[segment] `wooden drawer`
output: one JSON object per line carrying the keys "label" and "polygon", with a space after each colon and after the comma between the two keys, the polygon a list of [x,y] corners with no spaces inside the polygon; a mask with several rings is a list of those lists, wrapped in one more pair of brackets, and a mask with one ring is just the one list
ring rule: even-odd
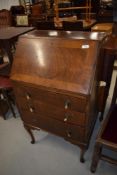
{"label": "wooden drawer", "polygon": [[38,115],[39,116],[35,115],[35,116],[30,113],[26,111],[23,111],[22,117],[24,122],[25,123],[44,130],[57,135],[61,136],[65,138],[71,138],[72,140],[76,140],[83,141],[85,134],[85,128],[74,125],[67,124],[63,122],[50,118],[46,117],[42,117]]}
{"label": "wooden drawer", "polygon": [[[20,97],[21,98],[18,98],[19,109],[20,107],[21,111],[24,110],[33,115],[34,113],[34,117],[36,115],[40,115],[42,117],[47,117],[54,118],[63,122],[77,125],[84,126],[86,125],[86,121],[85,117],[86,119],[85,113],[78,112],[74,111],[68,110],[67,111],[63,109],[58,107],[59,106],[55,106],[50,104],[44,103],[40,101],[35,100],[29,101],[25,98]],[[28,113],[27,115],[29,115]]]}
{"label": "wooden drawer", "polygon": [[72,95],[67,95],[59,93],[53,92],[38,88],[29,87],[29,86],[27,87],[23,85],[19,84],[21,85],[17,85],[15,89],[16,93],[19,97],[23,97],[30,101],[34,100],[38,100],[48,104],[52,104],[53,106],[57,106],[61,108],[66,109],[82,112],[85,112],[86,108],[86,104],[87,102],[86,98],[82,96],[76,97],[70,96]]}

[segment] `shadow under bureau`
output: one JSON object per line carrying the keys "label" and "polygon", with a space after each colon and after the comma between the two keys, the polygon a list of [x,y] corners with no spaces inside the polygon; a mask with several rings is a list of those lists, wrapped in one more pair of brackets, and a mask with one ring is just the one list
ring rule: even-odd
{"label": "shadow under bureau", "polygon": [[84,153],[88,147],[90,138],[96,119],[98,112],[98,108],[97,101],[99,80],[98,78],[99,66],[98,61],[99,61],[98,57],[100,48],[100,44],[103,39],[105,35],[100,33],[100,34],[77,32],[43,31],[38,31],[36,30],[34,31],[22,36],[19,40],[17,46],[11,74],[11,79],[13,83],[16,99],[20,114],[24,124],[24,126],[29,133],[32,139],[31,143],[35,143],[35,139],[32,130],[35,129],[42,129],[44,130],[62,137],[68,141],[79,146],[81,148],[81,152],[80,161],[83,162],[84,160]]}

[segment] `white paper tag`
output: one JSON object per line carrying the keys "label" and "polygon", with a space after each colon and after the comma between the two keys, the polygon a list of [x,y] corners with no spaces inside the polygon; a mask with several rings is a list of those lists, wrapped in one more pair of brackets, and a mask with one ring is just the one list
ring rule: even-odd
{"label": "white paper tag", "polygon": [[82,45],[83,50],[84,49],[88,49],[89,47],[89,45]]}
{"label": "white paper tag", "polygon": [[106,86],[106,82],[104,81],[100,81],[99,85],[100,83],[100,86]]}

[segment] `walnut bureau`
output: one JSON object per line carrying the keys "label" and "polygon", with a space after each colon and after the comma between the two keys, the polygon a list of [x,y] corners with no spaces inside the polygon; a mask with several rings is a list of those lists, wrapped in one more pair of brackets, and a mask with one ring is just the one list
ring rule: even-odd
{"label": "walnut bureau", "polygon": [[24,35],[20,37],[17,46],[11,74],[11,79],[13,83],[16,99],[20,114],[24,124],[24,126],[29,133],[32,139],[32,143],[35,143],[35,139],[32,130],[35,129],[42,129],[44,130],[62,137],[68,141],[79,146],[81,148],[81,152],[80,161],[83,162],[84,160],[84,154],[89,145],[90,137],[92,133],[97,116],[98,112],[97,97],[98,86],[99,82],[98,76],[99,68],[99,61],[98,57],[100,48],[100,44],[105,37],[105,33],[93,33],[52,31],[39,31],[35,30]]}

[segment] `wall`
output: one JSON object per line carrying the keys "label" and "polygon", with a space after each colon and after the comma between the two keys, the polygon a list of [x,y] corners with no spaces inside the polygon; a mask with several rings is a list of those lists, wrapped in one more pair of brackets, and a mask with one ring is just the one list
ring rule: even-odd
{"label": "wall", "polygon": [[0,9],[11,9],[9,8],[13,5],[19,5],[19,0],[0,0]]}

